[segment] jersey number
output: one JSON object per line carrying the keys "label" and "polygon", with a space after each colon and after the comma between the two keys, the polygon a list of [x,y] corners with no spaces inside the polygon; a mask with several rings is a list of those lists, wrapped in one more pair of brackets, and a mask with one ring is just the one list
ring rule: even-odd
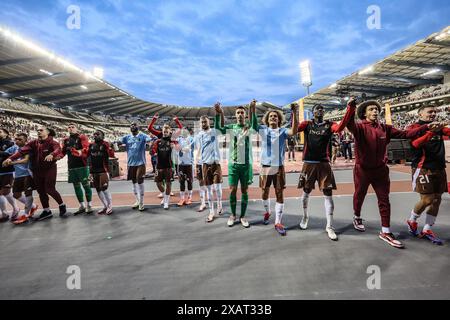
{"label": "jersey number", "polygon": [[[429,175],[419,175],[419,181],[421,184],[430,183],[428,176]],[[426,183],[425,181],[426,179]]]}

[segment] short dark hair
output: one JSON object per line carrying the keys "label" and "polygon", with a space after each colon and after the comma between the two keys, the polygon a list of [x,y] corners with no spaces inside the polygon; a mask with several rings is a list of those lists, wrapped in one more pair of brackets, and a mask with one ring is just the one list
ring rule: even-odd
{"label": "short dark hair", "polygon": [[360,120],[361,118],[361,120],[365,119],[365,113],[368,106],[373,105],[377,106],[379,112],[381,112],[382,108],[382,106],[380,102],[376,100],[369,100],[362,102],[357,108],[357,114]]}
{"label": "short dark hair", "polygon": [[26,133],[20,132],[22,133],[17,133],[16,136],[20,136],[24,138],[26,141],[28,139],[28,135]]}
{"label": "short dark hair", "polygon": [[321,107],[323,109],[324,109],[323,105],[319,104],[315,104],[312,108],[312,112],[314,112],[316,108]]}
{"label": "short dark hair", "polygon": [[420,106],[417,111],[417,113],[419,113],[423,110],[427,108],[434,108],[437,106],[430,104],[427,104]]}
{"label": "short dark hair", "polygon": [[243,106],[239,106],[235,109],[237,110],[241,109],[245,111],[246,111],[246,108]]}
{"label": "short dark hair", "polygon": [[54,129],[50,128],[46,127],[48,128],[46,128],[49,133],[49,136],[54,137],[56,137],[56,131]]}

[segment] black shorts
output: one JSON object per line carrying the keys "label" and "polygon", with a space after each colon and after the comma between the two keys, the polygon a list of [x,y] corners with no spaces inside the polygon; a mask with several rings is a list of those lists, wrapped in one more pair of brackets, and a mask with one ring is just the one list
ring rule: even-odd
{"label": "black shorts", "polygon": [[109,178],[108,173],[94,173],[92,174],[93,180],[93,187],[98,191],[104,191],[108,189],[109,185]]}
{"label": "black shorts", "polygon": [[199,183],[200,186],[204,186],[205,185],[203,177],[203,172],[202,165],[196,165],[196,178],[198,179]]}
{"label": "black shorts", "polygon": [[286,186],[286,178],[284,166],[275,167],[269,166],[271,167],[266,167],[262,166],[261,169],[259,181],[260,188],[264,189],[268,188],[273,184],[276,190],[284,189]]}
{"label": "black shorts", "polygon": [[173,171],[172,168],[165,168],[161,169],[156,169],[154,179],[155,182],[159,183],[161,182],[165,182],[166,184],[170,184],[172,180]]}
{"label": "black shorts", "polygon": [[336,190],[336,184],[334,176],[329,162],[311,163],[306,163],[306,161],[303,165],[299,180],[298,188],[315,189],[316,180],[320,190],[332,189]]}
{"label": "black shorts", "polygon": [[130,166],[128,167],[128,171],[127,180],[138,181],[143,181],[146,171],[146,167],[145,165],[142,165],[138,166]]}
{"label": "black shorts", "polygon": [[180,182],[183,181],[192,182],[193,180],[193,174],[192,165],[179,165],[178,168],[178,174]]}
{"label": "black shorts", "polygon": [[34,182],[32,177],[30,176],[27,176],[23,177],[18,177],[14,179],[13,186],[13,193],[19,193],[36,190],[35,189]]}
{"label": "black shorts", "polygon": [[447,192],[448,187],[447,182],[446,169],[436,170],[412,168],[412,183],[414,191],[420,194],[434,194],[432,193],[441,194]]}
{"label": "black shorts", "polygon": [[12,188],[13,183],[14,179],[14,177],[12,173],[10,174],[8,174],[0,175],[0,188]]}

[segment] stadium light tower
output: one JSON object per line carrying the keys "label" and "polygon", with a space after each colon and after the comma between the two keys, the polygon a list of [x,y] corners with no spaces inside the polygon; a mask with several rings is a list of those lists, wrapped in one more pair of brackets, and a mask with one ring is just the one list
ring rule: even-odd
{"label": "stadium light tower", "polygon": [[307,88],[307,95],[309,95],[309,88],[312,84],[311,73],[310,61],[309,60],[305,60],[301,62],[300,62],[301,82],[303,86]]}

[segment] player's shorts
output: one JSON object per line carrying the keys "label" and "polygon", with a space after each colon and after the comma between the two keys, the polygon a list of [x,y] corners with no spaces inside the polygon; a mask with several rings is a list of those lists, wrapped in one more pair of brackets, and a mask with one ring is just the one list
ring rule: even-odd
{"label": "player's shorts", "polygon": [[248,164],[238,164],[234,163],[228,165],[228,177],[229,185],[232,186],[237,186],[240,180],[241,186],[247,186],[252,184],[253,180],[253,176],[252,165]]}
{"label": "player's shorts", "polygon": [[13,193],[19,193],[36,190],[35,189],[35,187],[34,182],[32,176],[26,176],[22,177],[17,177],[14,179],[13,186]]}
{"label": "player's shorts", "polygon": [[12,188],[14,179],[13,173],[9,174],[0,175],[0,188]]}
{"label": "player's shorts", "polygon": [[128,166],[127,180],[138,181],[143,181],[146,171],[146,167],[143,163],[143,165],[135,166]]}
{"label": "player's shorts", "polygon": [[179,165],[178,168],[178,172],[179,180],[181,181],[185,181],[192,182],[193,180],[193,174],[192,165]]}
{"label": "player's shorts", "polygon": [[68,182],[71,183],[84,183],[88,181],[89,177],[89,167],[84,167],[69,169],[68,172]]}
{"label": "player's shorts", "polygon": [[196,165],[196,177],[199,182],[200,187],[205,185],[203,177],[203,172],[202,165]]}
{"label": "player's shorts", "polygon": [[97,191],[104,191],[108,189],[109,183],[109,177],[108,173],[94,173],[92,174],[93,182],[92,180],[93,186]]}
{"label": "player's shorts", "polygon": [[308,163],[304,162],[302,169],[299,179],[298,188],[315,189],[316,180],[320,190],[328,189],[332,189],[336,190],[336,184],[334,175],[329,162],[312,163]]}
{"label": "player's shorts", "polygon": [[155,182],[159,183],[161,182],[165,182],[166,184],[170,184],[172,180],[172,176],[173,172],[172,168],[165,168],[163,169],[156,169],[154,178]]}
{"label": "player's shorts", "polygon": [[223,182],[222,176],[221,165],[217,163],[212,163],[214,164],[203,164],[202,168],[202,172],[204,180],[204,184],[207,186],[214,184],[219,184]]}
{"label": "player's shorts", "polygon": [[275,167],[271,166],[263,166],[260,173],[259,184],[261,189],[269,188],[273,184],[275,189],[284,189],[286,186],[286,178],[284,166]]}
{"label": "player's shorts", "polygon": [[447,192],[448,187],[447,180],[446,171],[445,169],[435,170],[426,169],[412,168],[412,186],[414,191],[420,194],[430,194],[434,193],[441,194]]}

